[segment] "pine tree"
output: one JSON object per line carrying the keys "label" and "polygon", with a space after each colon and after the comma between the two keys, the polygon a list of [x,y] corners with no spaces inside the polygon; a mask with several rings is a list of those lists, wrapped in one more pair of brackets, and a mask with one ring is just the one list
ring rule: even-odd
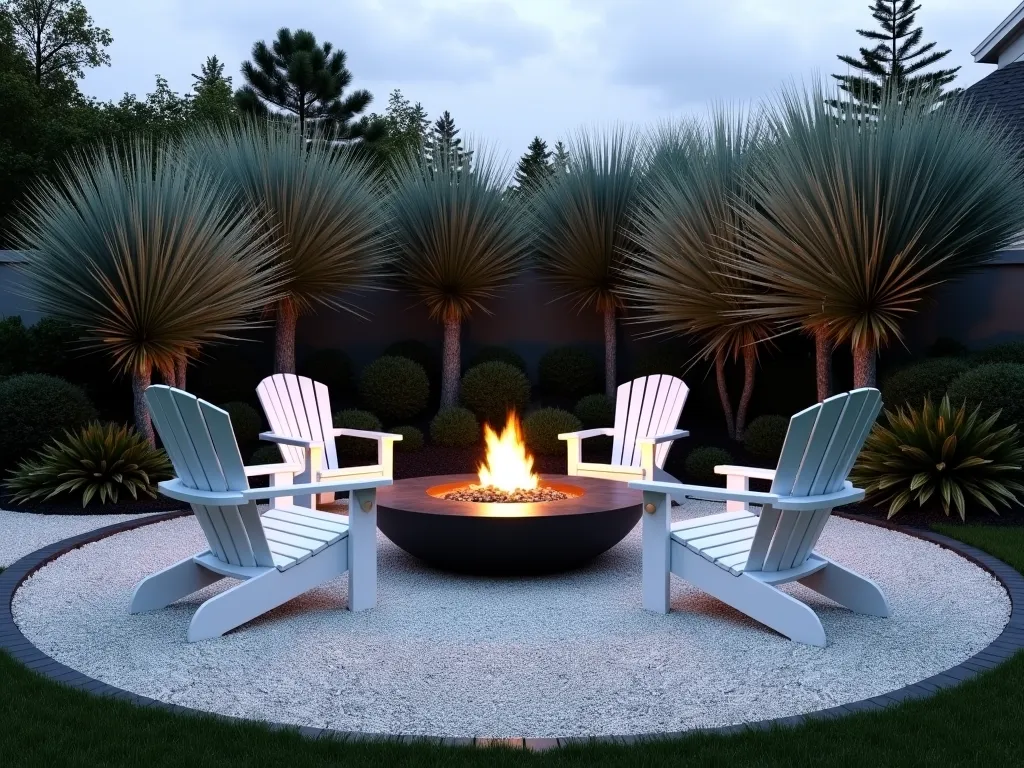
{"label": "pine tree", "polygon": [[569,155],[562,141],[557,141],[553,149],[551,163],[552,172],[555,177],[569,172]]}
{"label": "pine tree", "polygon": [[201,75],[192,74],[194,80],[193,89],[192,110],[195,117],[206,120],[221,121],[232,116],[236,112],[233,97],[232,78],[224,75],[224,64],[215,56],[209,56],[201,67]]}
{"label": "pine tree", "polygon": [[861,103],[878,104],[886,91],[893,90],[899,96],[919,92],[934,98],[941,94],[945,99],[958,93],[959,89],[943,93],[943,87],[954,80],[959,67],[923,72],[926,68],[946,57],[950,51],[934,51],[935,42],[921,44],[922,27],[914,27],[916,13],[922,6],[914,0],[875,0],[871,10],[881,30],[857,30],[859,35],[876,43],[874,48],[860,47],[860,59],[845,55],[837,56],[856,73],[832,76],[839,81],[839,87]]}
{"label": "pine tree", "polygon": [[449,157],[449,167],[455,169],[458,173],[464,171],[468,172],[471,162],[472,151],[466,151],[462,145],[462,139],[458,137],[459,130],[455,126],[455,122],[447,109],[435,122],[424,144],[424,156],[430,167],[436,168],[440,162],[440,158],[445,156]]}
{"label": "pine tree", "polygon": [[515,181],[520,191],[526,194],[534,192],[548,180],[554,173],[551,163],[552,152],[547,149],[546,143],[539,137],[535,137],[529,145],[527,151],[520,159],[515,174]]}

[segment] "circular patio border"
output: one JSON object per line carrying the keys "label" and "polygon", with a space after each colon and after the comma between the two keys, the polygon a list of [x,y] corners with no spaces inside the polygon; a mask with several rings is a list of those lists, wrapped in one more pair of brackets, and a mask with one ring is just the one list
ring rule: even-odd
{"label": "circular patio border", "polygon": [[[447,746],[503,746],[537,751],[566,746],[593,743],[631,744],[646,741],[682,738],[694,733],[730,734],[750,730],[766,730],[779,726],[796,726],[808,721],[832,719],[857,712],[880,710],[906,700],[928,698],[940,690],[954,686],[1002,663],[1024,647],[1024,575],[1000,560],[976,548],[937,533],[866,520],[842,513],[833,513],[840,517],[891,529],[950,549],[993,575],[1007,591],[1011,601],[1011,616],[1000,635],[987,647],[962,663],[917,683],[874,697],[804,714],[721,727],[675,732],[614,736],[556,738],[459,738],[380,734],[340,731],[268,722],[264,724],[272,730],[291,730],[313,739],[330,738],[342,741],[397,741],[405,743],[427,742]],[[166,703],[111,686],[60,663],[43,653],[26,638],[15,623],[12,612],[13,597],[20,585],[37,570],[69,551],[118,533],[191,514],[190,510],[180,510],[121,522],[57,542],[27,555],[0,573],[0,648],[29,669],[55,682],[99,696],[123,700],[173,713],[236,722],[252,721]]]}

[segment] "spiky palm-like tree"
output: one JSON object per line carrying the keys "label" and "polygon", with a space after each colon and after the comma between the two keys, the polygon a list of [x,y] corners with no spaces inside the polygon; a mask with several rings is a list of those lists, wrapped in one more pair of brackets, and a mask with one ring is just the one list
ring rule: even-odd
{"label": "spiky palm-like tree", "polygon": [[[745,232],[735,203],[746,195],[751,170],[762,148],[765,133],[760,119],[737,110],[716,107],[707,122],[663,127],[652,139],[649,170],[630,234],[637,248],[626,269],[623,296],[640,311],[638,322],[657,324],[656,333],[693,335],[703,343],[701,355],[714,360],[718,389],[730,437],[742,438],[754,385],[759,344],[771,336],[772,327],[758,319],[737,321],[729,314],[748,305],[736,296],[746,287],[733,267],[721,264],[723,256],[735,256],[743,252]],[[728,359],[744,361],[744,387],[736,408],[728,391],[725,372]]]}
{"label": "spiky palm-like tree", "polygon": [[621,308],[622,267],[634,244],[627,231],[641,184],[641,151],[639,138],[629,131],[618,128],[603,132],[581,132],[570,139],[568,152],[572,159],[572,173],[560,173],[534,197],[538,232],[535,249],[539,268],[581,311],[588,308],[601,312],[604,322],[606,395],[614,396],[616,385],[616,317]]}
{"label": "spiky palm-like tree", "polygon": [[786,89],[768,112],[774,135],[771,150],[751,184],[752,203],[742,209],[749,251],[731,264],[749,274],[748,308],[737,315],[806,330],[853,347],[855,386],[874,386],[877,351],[902,337],[900,322],[915,310],[930,288],[976,267],[1013,242],[1024,228],[1024,167],[1003,130],[958,103],[922,109],[918,98],[909,108],[894,96],[869,107],[846,103],[845,113],[837,120],[822,86],[802,91]]}
{"label": "spiky palm-like tree", "polygon": [[186,152],[197,166],[215,169],[223,180],[227,193],[239,203],[261,214],[277,247],[276,261],[280,268],[281,291],[274,307],[276,318],[275,364],[277,372],[295,373],[295,340],[298,315],[318,305],[360,313],[344,296],[344,292],[379,287],[389,261],[386,246],[386,217],[381,180],[373,171],[366,157],[316,136],[302,152],[302,139],[295,129],[254,121],[235,126],[205,129],[188,138]]}
{"label": "spiky palm-like tree", "polygon": [[58,177],[41,183],[33,192],[20,225],[20,247],[27,255],[28,292],[42,311],[67,320],[82,330],[84,342],[111,355],[116,369],[132,376],[137,429],[153,443],[153,433],[143,396],[155,367],[172,380],[176,360],[202,345],[222,341],[251,326],[253,313],[273,299],[278,289],[273,263],[274,247],[258,214],[232,205],[221,193],[221,186],[212,175],[188,165],[143,141],[128,146],[76,157]]}
{"label": "spiky palm-like tree", "polygon": [[510,178],[492,154],[477,148],[471,173],[458,173],[458,157],[441,155],[428,164],[421,157],[407,156],[399,166],[390,197],[391,228],[397,256],[396,261],[400,282],[420,297],[434,319],[444,324],[441,406],[455,405],[458,400],[461,369],[460,333],[462,324],[475,309],[488,313],[486,303],[522,269],[532,238],[532,228],[523,204],[503,196]]}

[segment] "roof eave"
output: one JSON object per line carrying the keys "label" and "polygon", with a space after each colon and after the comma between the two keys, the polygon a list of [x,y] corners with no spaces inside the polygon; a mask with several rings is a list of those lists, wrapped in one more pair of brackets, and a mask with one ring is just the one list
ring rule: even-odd
{"label": "roof eave", "polygon": [[1024,33],[1024,1],[1014,9],[998,27],[989,34],[981,44],[972,51],[972,55],[976,63],[997,64],[999,55],[1009,37],[1016,37],[1015,33],[1019,34]]}

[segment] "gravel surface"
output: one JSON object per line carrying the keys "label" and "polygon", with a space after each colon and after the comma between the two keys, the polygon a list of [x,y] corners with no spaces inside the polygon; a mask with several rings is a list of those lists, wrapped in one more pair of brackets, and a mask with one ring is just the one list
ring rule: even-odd
{"label": "gravel surface", "polygon": [[[161,611],[130,617],[126,611],[132,589],[139,579],[206,546],[192,517],[126,532],[71,552],[37,572],[15,595],[14,614],[24,633],[49,656],[106,682],[163,701],[243,717],[346,730],[445,736],[536,737],[677,731],[803,713],[880,694],[946,670],[989,644],[1007,622],[1010,606],[1006,593],[990,575],[951,552],[893,531],[835,518],[827,524],[818,549],[880,583],[894,614],[887,619],[854,615],[798,585],[786,586],[818,611],[830,643],[824,650],[789,641],[673,577],[671,615],[644,612],[640,597],[640,528],[586,569],[563,575],[521,579],[456,577],[424,567],[380,535],[379,607],[363,613],[348,612],[345,577],[318,588],[221,639],[187,645],[185,631],[197,605],[224,587],[219,584]],[[721,511],[721,505],[693,502],[675,511],[677,517]]]}
{"label": "gravel surface", "polygon": [[148,515],[140,514],[72,515],[74,516],[17,512],[0,509],[0,568],[8,567],[25,555],[55,542],[102,527]]}

